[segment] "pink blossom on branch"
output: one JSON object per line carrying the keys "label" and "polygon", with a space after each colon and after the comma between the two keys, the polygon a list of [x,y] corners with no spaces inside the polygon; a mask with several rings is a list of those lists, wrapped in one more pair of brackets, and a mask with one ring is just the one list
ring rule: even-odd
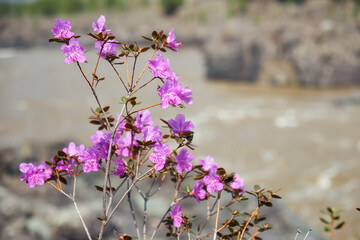
{"label": "pink blossom on branch", "polygon": [[201,160],[200,158],[199,162],[201,166],[202,164],[202,170],[205,171],[213,172],[217,171],[218,167],[217,163],[215,162],[213,157],[209,155],[210,156],[207,156],[205,160]]}
{"label": "pink blossom on branch", "polygon": [[64,160],[62,160],[55,162],[53,158],[50,160],[55,164],[55,168],[60,171],[65,171],[68,175],[75,170],[75,168],[78,164],[78,162],[73,158],[75,157],[80,158],[78,157],[85,153],[85,146],[82,144],[77,147],[74,142],[70,142],[68,147],[63,148],[63,150],[62,151],[70,156],[70,160],[69,158],[67,162],[64,162]]}
{"label": "pink blossom on branch", "polygon": [[36,186],[37,185],[43,185],[47,179],[51,178],[52,174],[52,169],[51,167],[46,165],[44,161],[38,166],[36,166],[36,162],[33,163],[21,163],[19,167],[19,169],[23,174],[21,177],[21,181],[23,181],[27,183],[30,188],[32,188]]}
{"label": "pink blossom on branch", "polygon": [[72,62],[85,62],[86,58],[84,55],[84,50],[83,46],[81,46],[77,39],[73,38],[71,38],[69,42],[69,45],[64,44],[61,48],[62,53],[67,56],[64,61],[67,65],[71,63]]}
{"label": "pink blossom on branch", "polygon": [[126,169],[126,167],[121,157],[117,157],[114,161],[116,165],[117,166],[115,172],[114,170],[113,175],[120,176],[118,177],[123,177],[125,173]]}
{"label": "pink blossom on branch", "polygon": [[141,131],[145,128],[153,125],[153,120],[150,115],[152,115],[151,114],[150,110],[146,110],[144,111],[139,111],[137,114],[135,121],[134,126]]}
{"label": "pink blossom on branch", "polygon": [[194,124],[190,121],[185,121],[185,117],[183,114],[179,114],[175,117],[175,121],[174,119],[170,119],[168,122],[171,127],[172,131],[177,134],[182,134],[190,131],[193,130],[194,126]]}
{"label": "pink blossom on branch", "polygon": [[164,82],[163,86],[158,89],[157,92],[159,93],[161,101],[161,108],[165,109],[166,108],[170,105],[175,106],[179,105],[183,101],[188,104],[192,104],[193,100],[190,96],[193,92],[188,88],[178,83],[176,79],[168,79],[168,80]]}
{"label": "pink blossom on branch", "polygon": [[55,20],[55,25],[52,29],[52,31],[54,35],[55,38],[70,38],[75,35],[74,34],[71,30],[71,26],[72,28],[70,21],[65,20],[65,21],[60,20],[59,18]]}
{"label": "pink blossom on branch", "polygon": [[204,182],[199,180],[197,180],[192,192],[193,196],[194,196],[198,203],[200,203],[200,200],[204,199],[206,196],[206,192],[203,188],[204,186]]}
{"label": "pink blossom on branch", "polygon": [[220,191],[222,190],[224,185],[223,184],[221,181],[220,177],[215,173],[217,172],[210,172],[209,175],[204,176],[203,180],[206,186],[206,188],[207,192],[211,193],[216,191]]}
{"label": "pink blossom on branch", "polygon": [[149,68],[150,68],[154,77],[165,78],[170,78],[171,76],[171,71],[169,67],[169,59],[167,59],[165,60],[161,54],[157,54],[154,58],[153,60],[149,60],[148,63]]}
{"label": "pink blossom on branch", "polygon": [[160,145],[155,147],[153,153],[152,152],[149,156],[149,159],[155,164],[154,169],[157,171],[159,171],[163,169],[166,163],[167,156],[171,153],[170,147],[167,145]]}
{"label": "pink blossom on branch", "polygon": [[[103,59],[108,59],[112,57],[117,55],[116,49],[118,44],[117,45],[117,41],[114,39],[107,41],[104,45],[104,42],[102,41],[98,41],[95,43],[95,47],[98,51],[99,50],[100,57]],[[101,50],[101,55],[100,53]]]}
{"label": "pink blossom on branch", "polygon": [[177,173],[182,173],[183,170],[190,171],[191,171],[193,166],[190,162],[193,160],[194,156],[193,154],[189,152],[185,149],[183,148],[180,152],[178,156],[176,156],[176,163],[177,161],[176,169]]}
{"label": "pink blossom on branch", "polygon": [[234,189],[241,189],[242,193],[244,191],[243,189],[244,185],[244,181],[242,177],[241,179],[238,173],[235,173],[234,177],[234,181],[229,184],[231,188],[232,187]]}
{"label": "pink blossom on branch", "polygon": [[167,39],[167,43],[170,47],[171,49],[175,51],[178,50],[178,46],[182,45],[181,42],[176,42],[176,37],[174,33],[174,29],[172,28],[168,35]]}
{"label": "pink blossom on branch", "polygon": [[177,227],[181,227],[182,221],[183,223],[183,218],[181,217],[182,211],[182,206],[178,206],[176,203],[173,207],[173,209],[169,212],[171,217],[173,221],[174,226]]}
{"label": "pink blossom on branch", "polygon": [[112,30],[106,30],[105,26],[106,20],[105,16],[101,15],[95,23],[94,21],[92,25],[94,32],[98,33],[100,32],[104,35],[105,35]]}

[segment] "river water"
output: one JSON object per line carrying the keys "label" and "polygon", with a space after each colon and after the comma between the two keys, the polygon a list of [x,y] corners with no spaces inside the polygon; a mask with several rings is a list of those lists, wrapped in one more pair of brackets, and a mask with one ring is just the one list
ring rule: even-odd
{"label": "river water", "polygon": [[[255,183],[274,190],[281,189],[279,193],[283,198],[283,203],[305,220],[309,225],[320,229],[319,214],[321,209],[332,206],[343,210],[343,218],[348,222],[344,230],[338,235],[339,239],[355,240],[360,239],[359,214],[354,208],[360,207],[360,89],[353,88],[332,90],[276,89],[242,84],[208,81],[206,77],[205,61],[201,52],[193,48],[184,48],[177,53],[171,52],[165,54],[170,60],[170,68],[182,77],[179,81],[193,90],[194,103],[183,110],[187,120],[192,120],[195,125],[195,134],[193,143],[198,146],[194,153],[197,159],[212,155],[219,164],[232,171],[238,172],[245,180],[247,186],[251,187]],[[67,66],[63,63],[63,56],[59,48],[35,48],[30,50],[7,49],[0,50],[0,148],[22,146],[29,142],[55,142],[61,140],[75,140],[89,145],[89,136],[95,132],[94,126],[89,125],[87,118],[90,114],[90,106],[97,106],[85,82],[74,64]],[[98,94],[103,105],[110,105],[114,113],[122,107],[117,103],[124,94],[119,81],[108,66],[102,65],[97,75],[106,77],[105,81],[98,86]],[[143,102],[157,103],[158,99],[151,94],[156,88],[156,84],[150,84],[144,94],[138,97]],[[155,109],[152,116],[168,119],[173,118],[180,109],[171,109],[167,112]],[[95,52],[88,52],[89,63],[84,69],[89,74],[94,62]],[[141,60],[136,72],[140,72],[145,60]],[[150,76],[146,70],[145,79]]]}

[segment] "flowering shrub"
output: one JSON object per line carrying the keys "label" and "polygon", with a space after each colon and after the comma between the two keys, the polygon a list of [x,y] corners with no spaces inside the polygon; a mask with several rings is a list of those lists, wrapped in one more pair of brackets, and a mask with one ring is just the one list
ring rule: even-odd
{"label": "flowering shrub", "polygon": [[[160,190],[164,182],[169,178],[174,184],[172,201],[151,235],[151,239],[155,238],[158,230],[163,224],[169,231],[167,236],[180,238],[183,233],[187,234],[189,239],[217,238],[224,239],[243,239],[246,233],[248,239],[255,239],[261,232],[270,229],[270,225],[260,223],[264,218],[259,216],[259,209],[263,206],[272,207],[271,198],[281,198],[271,191],[255,186],[253,191],[244,191],[244,181],[238,173],[228,173],[216,163],[212,156],[207,156],[205,160],[200,159],[197,165],[193,152],[195,147],[192,143],[194,126],[193,122],[185,118],[184,114],[179,114],[167,120],[161,119],[165,130],[161,130],[159,125],[154,124],[150,109],[159,106],[163,109],[170,107],[185,107],[184,104],[193,104],[192,91],[179,82],[179,78],[170,68],[170,62],[159,51],[165,53],[167,48],[176,52],[181,43],[177,42],[173,28],[167,36],[163,31],[152,33],[151,37],[142,36],[151,43],[148,47],[139,47],[137,43],[131,44],[121,44],[110,30],[105,27],[106,19],[103,15],[92,25],[94,33],[87,34],[94,39],[98,58],[91,76],[85,73],[81,64],[87,64],[83,45],[79,44],[78,37],[71,30],[71,22],[56,19],[52,31],[55,36],[48,41],[62,43],[61,50],[65,56],[65,64],[76,64],[98,105],[89,122],[98,126],[96,133],[90,137],[92,145],[86,148],[83,144],[77,146],[72,141],[49,161],[43,162],[38,166],[34,163],[20,163],[20,170],[23,174],[21,179],[31,187],[47,183],[72,201],[80,218],[88,239],[103,239],[105,229],[127,196],[130,208],[132,208],[131,192],[136,192],[144,201],[144,217],[142,235],[136,223],[136,216],[132,214],[138,239],[147,239],[147,222],[146,205],[149,199]],[[101,224],[98,233],[90,232],[78,208],[76,200],[76,181],[78,177],[96,171],[103,172],[103,183],[94,188],[102,193],[103,215],[98,217]],[[123,87],[123,97],[119,96],[122,108],[115,118],[109,112],[110,107],[102,105],[97,94],[96,87],[105,78],[97,76],[97,70],[102,60],[112,67]],[[234,210],[230,219],[226,219],[220,226],[219,217],[221,210],[232,207],[237,208],[241,202],[247,200],[246,194],[257,199],[256,209],[250,213],[240,214],[240,210]],[[206,203],[204,223],[198,225],[196,230],[192,229],[193,216],[189,217],[183,205],[184,201],[191,201],[195,204]],[[146,105],[140,108],[141,103],[137,101],[136,94],[151,83],[158,84],[156,92],[159,96],[159,102],[153,105]],[[135,68],[139,57],[150,49],[154,50],[138,77],[135,76]],[[158,185],[158,190],[144,189],[140,182],[149,182],[151,186]],[[205,229],[211,218],[215,219],[213,230],[207,233]],[[72,193],[66,192],[62,186],[72,180]],[[142,79],[144,73],[148,68],[153,77],[146,81]],[[133,239],[129,234],[123,234],[119,239]],[[223,194],[229,194],[229,200],[222,200]],[[126,79],[120,74],[120,70],[126,71]],[[129,63],[129,59],[133,59],[133,67]],[[127,186],[124,191],[122,187],[126,182]]]}

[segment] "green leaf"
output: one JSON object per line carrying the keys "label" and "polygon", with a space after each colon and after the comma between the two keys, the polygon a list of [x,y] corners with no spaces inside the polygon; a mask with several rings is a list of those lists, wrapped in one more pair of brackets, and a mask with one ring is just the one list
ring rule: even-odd
{"label": "green leaf", "polygon": [[260,191],[261,189],[262,188],[258,185],[254,185],[254,190],[256,191]]}
{"label": "green leaf", "polygon": [[270,202],[263,202],[264,205],[268,207],[272,207],[274,205]]}
{"label": "green leaf", "polygon": [[103,217],[99,216],[96,218],[99,219],[101,221],[105,220],[104,219]]}
{"label": "green leaf", "polygon": [[341,229],[345,224],[345,221],[342,222],[335,227],[335,230]]}
{"label": "green leaf", "polygon": [[96,120],[91,120],[89,123],[97,125],[100,125],[101,124],[100,121]]}
{"label": "green leaf", "polygon": [[194,175],[193,178],[194,180],[198,180],[203,178],[205,176],[201,174],[196,174],[198,175]]}
{"label": "green leaf", "polygon": [[282,197],[278,195],[272,194],[271,193],[271,197],[274,198],[278,199],[282,199]]}
{"label": "green leaf", "polygon": [[330,232],[330,227],[328,226],[324,226],[324,231],[326,232]]}
{"label": "green leaf", "polygon": [[121,101],[125,103],[126,101],[127,100],[125,96],[122,96],[121,99]]}
{"label": "green leaf", "polygon": [[134,167],[133,166],[134,162],[131,160],[128,161],[128,166],[130,169]]}
{"label": "green leaf", "polygon": [[159,36],[157,32],[155,31],[153,31],[152,34],[153,39],[157,39]]}
{"label": "green leaf", "polygon": [[60,182],[61,182],[66,185],[67,183],[67,181],[64,177],[60,176],[59,177]]}
{"label": "green leaf", "polygon": [[187,184],[186,187],[186,192],[189,193],[191,192],[191,188],[189,184]]}
{"label": "green leaf", "polygon": [[95,185],[96,190],[101,191],[99,192],[103,192],[103,187],[102,187]]}
{"label": "green leaf", "polygon": [[323,218],[320,218],[320,221],[326,224],[330,224],[331,223]]}
{"label": "green leaf", "polygon": [[334,211],[334,209],[329,207],[327,207],[327,210],[331,215]]}

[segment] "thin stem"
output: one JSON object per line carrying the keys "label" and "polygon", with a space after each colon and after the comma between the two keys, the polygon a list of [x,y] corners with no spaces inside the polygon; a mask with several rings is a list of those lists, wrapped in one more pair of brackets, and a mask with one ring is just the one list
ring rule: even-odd
{"label": "thin stem", "polygon": [[221,195],[221,191],[219,191],[218,194],[218,201],[217,206],[218,204],[217,210],[217,214],[216,218],[215,223],[214,233],[213,240],[216,240],[217,232],[217,228],[219,216],[220,209]]}
{"label": "thin stem", "polygon": [[79,216],[83,226],[85,230],[89,240],[92,240],[91,236],[85,223],[79,210],[76,202],[74,198],[73,201],[73,202],[76,210]]}
{"label": "thin stem", "polygon": [[333,216],[331,216],[330,227],[330,240],[333,240],[334,236],[334,223]]}
{"label": "thin stem", "polygon": [[[109,176],[110,169],[111,163],[111,151],[116,131],[121,122],[121,117],[125,109],[125,105],[124,105],[117,120],[114,131],[113,132],[110,140],[106,165],[104,178],[103,191],[103,209],[104,219],[101,226],[99,234],[99,240],[101,240],[106,223],[107,225],[108,220],[108,216],[110,208],[107,209],[106,205],[106,194]],[[110,198],[109,201],[109,206],[111,206],[112,202],[112,198]],[[128,95],[127,98],[129,97]],[[111,185],[110,188],[111,190]]]}
{"label": "thin stem", "polygon": [[147,206],[148,198],[145,198],[144,201],[144,209],[143,224],[143,239],[146,240],[147,228]]}
{"label": "thin stem", "polygon": [[256,215],[259,209],[259,205],[252,214],[246,223],[241,233],[241,237],[240,235],[240,231],[237,238],[237,240],[241,239],[239,240],[242,240],[246,229],[251,220],[255,215],[255,213]]}
{"label": "thin stem", "polygon": [[105,40],[101,47],[100,51],[98,55],[97,62],[94,69],[93,77],[91,85],[91,87],[93,87],[96,74],[97,68],[99,64],[100,57],[104,46],[106,42]]}
{"label": "thin stem", "polygon": [[230,219],[226,221],[226,222],[221,228],[217,229],[216,233],[221,231],[223,229],[233,220],[235,216],[233,215]]}
{"label": "thin stem", "polygon": [[159,228],[163,220],[167,215],[170,210],[175,203],[176,202],[172,202],[169,207],[160,220],[157,226],[153,232],[151,239],[152,240],[153,240],[155,236],[157,231]]}
{"label": "thin stem", "polygon": [[129,89],[128,88],[121,77],[121,76],[117,70],[116,69],[113,63],[109,61],[110,64],[117,75],[118,77],[121,81],[127,93],[128,91],[129,93]]}
{"label": "thin stem", "polygon": [[[134,225],[137,233],[138,239],[141,239],[140,234],[140,233],[137,223],[136,218],[135,211],[132,204],[131,197],[131,191],[129,191],[127,195],[128,195],[128,200],[131,212],[133,219]],[[128,181],[128,189],[129,187],[129,179]]]}
{"label": "thin stem", "polygon": [[[264,227],[264,230],[255,232],[254,233],[248,240],[254,239],[256,236],[260,234],[265,230],[269,228],[269,226],[267,223]],[[306,239],[305,237],[304,240]]]}
{"label": "thin stem", "polygon": [[[142,76],[148,65],[148,60],[141,72],[134,86],[134,88],[136,87]],[[157,51],[157,50],[156,48],[149,59],[150,60],[152,59],[154,55]]]}
{"label": "thin stem", "polygon": [[133,68],[132,71],[131,84],[130,88],[132,89],[133,85],[133,83],[135,71],[136,64],[138,55],[136,55],[134,56],[135,60],[134,58]]}
{"label": "thin stem", "polygon": [[148,171],[143,174],[143,175],[138,178],[134,179],[134,180],[122,197],[118,202],[117,204],[107,218],[106,223],[107,224],[110,220],[115,212],[122,202],[129,191],[131,191],[131,190],[135,184],[139,181],[141,181],[143,177],[145,177],[148,173],[152,171],[154,169],[149,169]]}
{"label": "thin stem", "polygon": [[62,194],[68,198],[73,202],[77,213],[80,219],[84,229],[86,233],[89,240],[92,240],[91,236],[87,227],[83,219],[78,207],[75,199],[76,185],[76,176],[74,176],[74,184],[73,189],[73,193],[72,197],[71,195],[56,187],[52,183],[48,182],[48,183],[56,189]]}
{"label": "thin stem", "polygon": [[134,111],[129,114],[130,115],[131,115],[137,112],[148,109],[154,107],[158,106],[161,104],[159,103],[155,104],[154,104],[150,106],[137,110]]}
{"label": "thin stem", "polygon": [[127,74],[127,78],[129,89],[131,88],[130,84],[129,71],[128,61],[128,57],[126,54],[126,64]]}
{"label": "thin stem", "polygon": [[[82,69],[78,61],[77,64],[77,65],[81,72],[83,76],[87,82],[92,91],[93,94],[98,105],[101,110],[101,111],[105,116],[105,112],[102,107],[99,100],[94,88],[93,87],[89,80]],[[105,118],[107,125],[107,130],[111,131],[110,130],[110,124],[106,116]]]}
{"label": "thin stem", "polygon": [[312,230],[312,228],[309,228],[307,233],[304,238],[304,240],[306,240],[306,239]]}
{"label": "thin stem", "polygon": [[298,237],[301,232],[300,229],[298,229],[295,237],[294,240],[297,240]]}
{"label": "thin stem", "polygon": [[130,95],[133,95],[134,94],[141,89],[146,86],[150,83],[155,79],[158,77],[153,77],[153,78],[144,84],[133,91],[132,91]]}

